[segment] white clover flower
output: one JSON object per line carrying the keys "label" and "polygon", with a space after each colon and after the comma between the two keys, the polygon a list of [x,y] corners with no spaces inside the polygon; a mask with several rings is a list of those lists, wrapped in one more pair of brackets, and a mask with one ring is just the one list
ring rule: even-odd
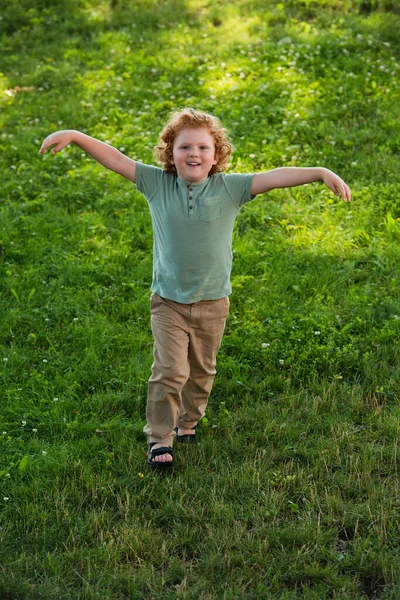
{"label": "white clover flower", "polygon": [[47,452],[43,450],[42,453],[43,455],[47,455]]}
{"label": "white clover flower", "polygon": [[9,360],[8,358],[3,358],[3,362],[4,360],[5,362]]}
{"label": "white clover flower", "polygon": [[38,429],[34,428],[33,427],[32,432],[36,433],[38,431],[36,430]]}
{"label": "white clover flower", "polygon": [[8,501],[9,499],[9,497],[3,497],[4,502],[5,501]]}
{"label": "white clover flower", "polygon": [[21,421],[23,427],[26,426],[26,421],[24,420]]}
{"label": "white clover flower", "polygon": [[262,343],[262,348],[266,348],[270,347],[270,343]]}
{"label": "white clover flower", "polygon": [[47,359],[42,359],[44,360],[41,362],[46,363],[48,362]]}
{"label": "white clover flower", "polygon": [[7,431],[2,431],[2,435],[6,435],[7,433]]}
{"label": "white clover flower", "polygon": [[282,366],[284,364],[284,360],[282,359],[280,359],[279,362]]}
{"label": "white clover flower", "polygon": [[321,332],[317,330],[318,331],[314,331],[314,335],[318,336],[322,333]]}

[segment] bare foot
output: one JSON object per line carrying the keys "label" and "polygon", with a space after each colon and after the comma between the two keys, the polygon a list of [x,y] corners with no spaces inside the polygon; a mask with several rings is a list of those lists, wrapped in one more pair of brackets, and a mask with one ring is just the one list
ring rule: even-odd
{"label": "bare foot", "polygon": [[[151,462],[156,462],[165,463],[172,462],[173,458],[171,454],[167,453],[160,455],[154,457]],[[165,447],[165,444],[157,443],[158,444],[154,444],[151,448],[151,450],[155,450],[162,447]]]}

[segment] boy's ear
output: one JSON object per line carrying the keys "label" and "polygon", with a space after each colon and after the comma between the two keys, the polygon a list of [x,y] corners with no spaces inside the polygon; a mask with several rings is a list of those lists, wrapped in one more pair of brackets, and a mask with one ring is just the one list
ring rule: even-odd
{"label": "boy's ear", "polygon": [[213,165],[217,164],[219,159],[219,155],[216,151],[214,157]]}

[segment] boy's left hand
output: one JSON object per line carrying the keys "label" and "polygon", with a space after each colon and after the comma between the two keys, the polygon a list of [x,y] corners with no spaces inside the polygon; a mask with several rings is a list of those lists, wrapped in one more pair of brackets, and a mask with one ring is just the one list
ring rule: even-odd
{"label": "boy's left hand", "polygon": [[351,191],[348,185],[339,177],[333,172],[327,169],[323,169],[323,181],[328,188],[331,189],[336,196],[340,196],[344,201],[349,202],[351,201]]}

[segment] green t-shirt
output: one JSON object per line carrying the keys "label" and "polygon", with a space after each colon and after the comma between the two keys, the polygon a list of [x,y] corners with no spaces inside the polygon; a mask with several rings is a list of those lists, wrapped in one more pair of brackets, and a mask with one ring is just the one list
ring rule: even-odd
{"label": "green t-shirt", "polygon": [[216,174],[197,184],[189,184],[159,168],[138,162],[136,166],[136,186],[148,201],[153,225],[153,277],[151,289],[162,297],[186,304],[204,300],[218,299],[231,294],[230,276],[232,263],[232,236],[235,219],[241,207],[255,196],[249,195],[254,174]]}

